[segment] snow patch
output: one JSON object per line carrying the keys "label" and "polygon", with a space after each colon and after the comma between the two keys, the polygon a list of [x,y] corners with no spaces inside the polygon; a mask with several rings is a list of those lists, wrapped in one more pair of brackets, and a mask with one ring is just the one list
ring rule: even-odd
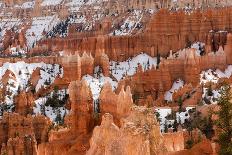
{"label": "snow patch", "polygon": [[110,63],[110,70],[112,75],[119,81],[125,77],[126,75],[131,76],[135,74],[138,66],[138,64],[142,65],[143,70],[147,70],[152,68],[153,64],[155,67],[157,64],[157,59],[156,57],[154,58],[151,57],[146,54],[143,53],[138,55],[137,56],[122,62],[118,62],[112,61]]}
{"label": "snow patch", "polygon": [[[33,113],[36,115],[41,114],[46,116],[52,120],[50,121],[57,123],[56,120],[57,116],[60,115],[62,120],[69,112],[69,110],[68,110],[64,107],[54,107],[56,108],[49,106],[45,106],[45,104],[48,99],[48,98],[52,96],[54,92],[51,92],[50,94],[44,97],[38,98],[40,99],[35,100],[35,106],[33,108]],[[66,94],[67,94],[67,90],[65,89],[61,89],[63,90],[58,90],[57,95],[58,93],[58,98],[59,100],[63,100]]]}
{"label": "snow patch", "polygon": [[26,31],[26,35],[25,36],[27,40],[27,43],[28,47],[33,47],[34,43],[35,45],[36,41],[38,41],[44,36],[43,33],[44,31],[47,32],[51,30],[59,21],[59,19],[57,15],[52,15],[54,16],[37,17],[35,17],[32,19],[32,23],[31,28]]}
{"label": "snow patch", "polygon": [[172,88],[170,90],[165,93],[164,97],[166,101],[172,101],[172,97],[173,93],[177,91],[181,88],[183,87],[184,83],[183,81],[179,79],[180,80],[175,81],[173,84]]}
{"label": "snow patch", "polygon": [[20,62],[13,63],[5,62],[1,68],[0,66],[0,86],[3,87],[2,79],[8,69],[10,71],[9,78],[6,85],[6,92],[7,92],[5,96],[4,103],[8,105],[13,105],[14,96],[18,94],[18,91],[25,90],[27,91],[30,87],[29,80],[30,79],[33,72],[36,68],[41,68],[42,72],[44,72],[49,75],[44,76],[44,73],[39,76],[44,80],[38,82],[36,92],[39,88],[47,86],[45,82],[42,81],[46,80],[51,79],[51,83],[53,83],[55,78],[59,76],[62,76],[63,72],[63,68],[56,64],[52,65],[50,64],[46,64],[42,62],[40,63],[33,63],[29,64],[22,61],[18,61]]}

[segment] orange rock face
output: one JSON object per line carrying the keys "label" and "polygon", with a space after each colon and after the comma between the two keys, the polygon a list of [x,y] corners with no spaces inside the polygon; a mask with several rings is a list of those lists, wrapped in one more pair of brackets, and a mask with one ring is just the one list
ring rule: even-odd
{"label": "orange rock face", "polygon": [[90,91],[90,89],[85,81],[77,82],[79,81],[74,81],[70,83],[69,88],[69,93],[71,105],[71,110],[70,115],[66,119],[67,123],[71,128],[73,132],[77,132],[86,134],[87,133],[92,130],[94,124],[93,117],[93,102],[92,95]]}
{"label": "orange rock face", "polygon": [[69,114],[65,119],[65,124],[69,127],[67,128],[61,129],[57,131],[53,129],[49,134],[49,139],[47,143],[43,143],[39,145],[38,150],[38,154],[41,155],[48,154],[46,155],[59,154],[61,151],[65,155],[85,154],[86,151],[89,147],[89,140],[95,123],[93,109],[93,102],[92,95],[90,89],[85,81],[72,81],[69,86],[69,94],[71,105],[71,110]]}
{"label": "orange rock face", "polygon": [[39,116],[33,117],[29,115],[26,117],[15,113],[11,114],[7,113],[4,113],[2,120],[0,122],[0,134],[1,132],[0,141],[2,145],[1,148],[1,153],[4,154],[4,153],[9,154],[36,154],[37,152],[37,144],[43,142],[47,141],[46,137],[48,136],[48,129],[51,124],[51,123],[48,119],[43,116]]}
{"label": "orange rock face", "polygon": [[19,113],[21,115],[26,116],[27,114],[31,114],[33,110],[34,102],[35,99],[34,98],[32,93],[30,92],[22,92],[16,97],[15,101],[16,105],[15,103],[15,112]]}
{"label": "orange rock face", "polygon": [[[210,6],[223,6],[231,2],[224,0],[133,0],[102,1],[104,7],[99,10],[95,2],[89,1],[85,7],[67,8],[73,3],[65,0],[56,5],[50,4],[43,6],[43,0],[35,0],[34,6],[30,8],[22,8],[22,5],[28,4],[28,0],[4,0],[0,5],[0,47],[0,54],[5,58],[0,58],[0,66],[7,62],[13,62],[24,61],[28,63],[35,63],[42,62],[50,64],[59,64],[63,71],[61,76],[55,79],[53,84],[34,93],[30,93],[41,78],[42,73],[39,67],[34,70],[29,81],[29,91],[18,91],[18,95],[14,99],[14,113],[5,113],[0,120],[0,144],[1,154],[18,155],[24,154],[33,155],[114,155],[166,155],[170,154],[181,155],[215,154],[216,147],[211,141],[203,139],[199,144],[200,138],[205,136],[197,129],[189,132],[182,130],[174,132],[169,128],[169,133],[160,133],[160,125],[156,119],[154,107],[178,109],[178,100],[181,99],[183,108],[190,106],[197,106],[204,116],[208,116],[208,109],[212,106],[200,105],[204,91],[203,86],[200,82],[200,74],[203,70],[212,69],[219,69],[224,70],[232,61],[232,34],[228,33],[232,30],[232,7],[224,7],[206,8]],[[56,86],[63,89],[68,89],[67,105],[63,105],[69,110],[62,125],[54,124],[47,118],[40,115],[31,117],[35,100],[51,93]],[[149,70],[143,70],[142,64],[138,64],[138,68],[134,75],[123,77],[121,81],[116,81],[111,72],[112,61],[126,61],[142,52],[161,60]],[[0,89],[0,101],[4,103],[4,97],[8,91],[9,80],[19,78],[7,69],[1,80]],[[35,25],[34,20],[50,15],[53,20],[44,24],[49,26],[43,29],[40,36],[35,32],[28,33],[29,27]],[[184,81],[183,87],[172,92],[172,101],[167,101],[165,93],[171,89],[174,82],[180,79]],[[86,82],[82,79],[84,75],[94,75],[97,67],[102,70],[104,81],[99,79]],[[27,54],[24,58],[14,57],[5,57],[10,55],[12,47],[26,50]],[[93,99],[91,83],[99,86],[100,96],[97,100]],[[61,22],[70,14],[74,10],[78,20],[83,18],[83,23],[75,20]],[[206,45],[200,52],[190,46],[196,42],[202,42]],[[125,27],[126,31],[132,31],[124,35],[115,34],[116,29],[121,30],[121,24]],[[48,35],[51,29],[55,30],[67,31],[64,36],[55,32],[53,37]],[[185,150],[187,140],[193,140],[195,145],[191,149]],[[32,48],[27,47],[29,37],[36,38]],[[116,90],[112,90],[112,85],[106,82],[112,80],[119,85]],[[140,17],[138,15],[143,16],[135,22],[124,23],[124,19],[129,20]],[[232,84],[232,77],[223,79]],[[9,23],[16,26],[5,29]],[[9,19],[3,24],[5,14]],[[92,14],[96,16],[90,21]],[[133,17],[126,18],[133,13]],[[137,9],[143,10],[136,13]],[[214,90],[219,89],[215,85]],[[15,18],[20,20],[16,23]],[[131,25],[135,26],[130,30]],[[103,17],[98,19],[98,15]],[[15,84],[11,84],[13,89]],[[54,111],[54,107],[49,107]],[[174,10],[177,7],[179,11]]]}
{"label": "orange rock face", "polygon": [[[165,9],[161,10],[152,16],[150,20],[146,25],[146,28],[143,33],[139,33],[138,35],[130,36],[110,36],[106,35],[100,36],[96,36],[85,38],[70,38],[68,37],[64,39],[59,38],[51,39],[44,40],[38,43],[38,46],[42,52],[43,47],[47,47],[46,49],[50,50],[61,51],[63,50],[70,51],[69,53],[78,53],[89,52],[94,56],[98,55],[99,51],[104,51],[108,56],[112,60],[116,60],[121,61],[138,54],[143,51],[152,56],[156,56],[158,53],[162,56],[167,56],[170,50],[176,51],[185,47],[190,43],[193,43],[197,41],[205,42],[206,43],[208,39],[208,35],[211,30],[225,30],[231,28],[231,18],[230,14],[232,9],[231,8],[223,9],[207,9],[203,11],[199,10],[196,10],[189,14],[183,11],[171,12]],[[217,50],[220,45],[225,45],[226,43],[225,34],[219,34],[211,36],[216,40],[214,44]],[[210,22],[213,21],[212,25]]]}
{"label": "orange rock face", "polygon": [[103,88],[101,93],[100,96],[100,109],[102,114],[107,113],[109,113],[113,115],[115,122],[118,126],[120,123],[120,119],[128,115],[131,107],[132,107],[133,104],[131,92],[129,87],[126,88],[126,92],[123,87],[122,90],[118,93],[120,94],[115,94],[112,90],[111,86],[108,82]]}
{"label": "orange rock face", "polygon": [[126,155],[133,154],[137,155],[142,154],[150,155],[151,154],[165,154],[165,148],[163,143],[163,139],[160,133],[159,129],[159,125],[152,115],[152,112],[145,108],[139,107],[133,107],[128,117],[122,119],[121,129],[113,123],[113,116],[108,113],[104,114],[102,118],[102,122],[101,125],[96,127],[93,132],[93,135],[90,141],[90,148],[87,153],[87,155],[99,154],[124,154]]}
{"label": "orange rock face", "polygon": [[173,153],[168,153],[171,155],[181,155],[185,154],[192,155],[196,155],[209,154],[214,155],[212,144],[211,145],[210,141],[206,140],[203,140],[201,143],[197,144],[192,148],[190,150],[186,150],[180,151]]}

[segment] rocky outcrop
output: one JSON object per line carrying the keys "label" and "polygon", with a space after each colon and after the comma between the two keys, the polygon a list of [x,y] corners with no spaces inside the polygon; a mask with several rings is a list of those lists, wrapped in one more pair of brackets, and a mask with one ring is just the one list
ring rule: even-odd
{"label": "rocky outcrop", "polygon": [[26,116],[28,114],[32,114],[33,111],[34,101],[35,100],[32,93],[31,92],[27,92],[23,91],[16,97],[15,102],[15,112],[19,113],[21,115]]}
{"label": "rocky outcrop", "polygon": [[[225,70],[226,66],[227,66],[226,59],[227,56],[223,50],[223,52],[217,51],[216,54],[210,54],[202,56],[196,56],[196,49],[189,49],[185,49],[179,52],[179,57],[176,58],[162,59],[158,69],[154,68],[146,71],[138,70],[133,76],[125,77],[123,80],[119,81],[118,87],[116,92],[119,92],[122,87],[130,86],[132,94],[134,99],[138,99],[139,103],[144,103],[148,95],[151,95],[155,100],[160,99],[164,99],[163,96],[165,92],[171,89],[173,82],[178,79],[182,79],[187,84],[186,87],[191,84],[194,89],[196,89],[195,97],[193,97],[195,101],[189,101],[189,103],[185,103],[188,105],[192,103],[197,105],[197,101],[201,95],[202,89],[198,85],[200,80],[200,76],[199,76],[201,72],[210,68],[215,68]],[[174,94],[174,100],[178,99],[178,92]],[[187,90],[189,91],[192,89],[190,88],[182,88]],[[183,94],[185,92],[179,92],[179,93]],[[184,91],[183,89],[179,91]]]}
{"label": "rocky outcrop", "polygon": [[[112,36],[106,35],[100,36],[93,36],[85,38],[80,37],[78,38],[70,38],[68,37],[64,39],[59,38],[51,39],[44,40],[38,43],[39,48],[46,47],[50,50],[55,49],[55,51],[63,51],[61,50],[73,51],[69,53],[76,53],[91,52],[94,57],[100,51],[105,51],[105,52],[111,60],[116,60],[121,61],[138,54],[143,51],[152,56],[156,56],[159,53],[162,57],[167,56],[170,50],[177,51],[184,48],[197,41],[206,42],[208,41],[209,33],[211,33],[214,40],[214,44],[217,51],[220,44],[221,45],[226,45],[226,38],[225,40],[226,32],[217,33],[218,30],[226,30],[231,29],[231,16],[232,8],[229,7],[225,9],[221,8],[213,9],[207,9],[203,11],[197,9],[192,11],[191,13],[187,13],[183,11],[177,11],[173,12],[168,10],[162,9],[152,16],[150,20],[146,25],[146,28],[143,33],[131,36]],[[216,33],[212,32],[213,29]]]}
{"label": "rocky outcrop", "polygon": [[94,59],[91,54],[89,56],[88,54],[84,52],[81,58],[81,75],[88,75],[86,74],[92,75],[94,70]]}
{"label": "rocky outcrop", "polygon": [[184,135],[183,136],[183,131],[179,131],[177,132],[163,133],[164,141],[164,143],[168,151],[169,152],[173,152],[177,151],[184,150],[185,146]]}
{"label": "rocky outcrop", "polygon": [[89,141],[95,122],[94,118],[93,103],[92,95],[90,89],[85,80],[81,81],[74,81],[70,83],[69,88],[69,99],[71,103],[71,110],[69,114],[65,118],[65,123],[68,127],[59,129],[58,130],[54,129],[49,132],[48,142],[40,144],[38,147],[38,155],[42,155],[46,154],[48,155],[59,154],[61,151],[63,155],[73,155],[77,154],[84,155],[86,151],[89,147]]}
{"label": "rocky outcrop", "polygon": [[181,155],[185,154],[192,155],[200,155],[205,154],[216,155],[213,153],[215,153],[213,149],[212,143],[208,140],[204,139],[203,141],[198,144],[197,143],[194,147],[189,150],[184,150],[172,153],[169,153],[169,155]]}
{"label": "rocky outcrop", "polygon": [[19,114],[13,113],[4,113],[4,114],[1,121],[0,122],[0,143],[2,144],[1,149],[1,154],[5,153],[10,155],[11,154],[37,154],[37,144],[46,141],[45,137],[49,136],[48,135],[48,128],[50,127],[51,123],[46,117],[42,116],[37,116],[33,117],[30,115],[26,116],[26,117]]}
{"label": "rocky outcrop", "polygon": [[100,110],[102,115],[106,113],[109,113],[113,115],[114,120],[117,125],[120,125],[120,119],[124,117],[128,116],[128,115],[133,104],[131,92],[129,87],[126,88],[126,92],[123,87],[119,93],[120,94],[116,94],[116,93],[112,91],[112,88],[110,83],[106,83],[103,88],[100,95]]}
{"label": "rocky outcrop", "polygon": [[93,108],[93,101],[92,94],[89,87],[86,82],[84,80],[80,82],[76,81],[71,82],[69,86],[69,94],[71,105],[71,110],[70,114],[66,119],[67,124],[70,126],[73,132],[84,133],[84,134],[89,133],[92,129],[94,124],[93,117],[94,113]]}
{"label": "rocky outcrop", "polygon": [[112,115],[108,113],[104,114],[102,118],[102,122],[100,126],[95,127],[94,132],[93,130],[93,135],[90,141],[90,148],[87,153],[87,155],[97,154],[102,155],[107,154],[119,154],[123,155],[136,154],[134,155],[144,154],[148,155],[153,154],[165,154],[165,149],[162,136],[161,136],[159,128],[159,124],[154,117],[151,108],[150,110],[146,108],[142,107],[138,107],[134,106],[131,111],[130,115],[127,117],[122,119],[122,123],[120,128],[114,124]]}

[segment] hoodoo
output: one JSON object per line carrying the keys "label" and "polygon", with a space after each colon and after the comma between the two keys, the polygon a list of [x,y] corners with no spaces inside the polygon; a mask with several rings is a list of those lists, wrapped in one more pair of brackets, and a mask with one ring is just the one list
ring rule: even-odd
{"label": "hoodoo", "polygon": [[0,0],[0,155],[7,155],[141,155],[231,155],[232,137],[232,97],[231,93],[232,77],[232,0],[78,0]]}

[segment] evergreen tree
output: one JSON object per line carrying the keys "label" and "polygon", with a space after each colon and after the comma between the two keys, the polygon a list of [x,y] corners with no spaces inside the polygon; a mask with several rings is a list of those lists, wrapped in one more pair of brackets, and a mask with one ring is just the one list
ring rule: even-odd
{"label": "evergreen tree", "polygon": [[187,39],[186,37],[186,46],[184,47],[189,48],[190,48],[192,43],[191,42],[188,37]]}
{"label": "evergreen tree", "polygon": [[147,70],[150,69],[150,63],[148,58],[147,65]]}
{"label": "evergreen tree", "polygon": [[56,112],[56,116],[55,121],[57,124],[62,125],[63,123],[63,118],[62,118],[60,109],[59,108]]}
{"label": "evergreen tree", "polygon": [[213,126],[213,122],[211,118],[211,116],[207,116],[209,117],[205,117],[202,121],[203,122],[199,124],[202,124],[201,129],[199,126],[200,129],[205,135],[208,139],[211,139],[213,137],[214,133]]}
{"label": "evergreen tree", "polygon": [[231,101],[230,101],[232,97],[231,90],[230,86],[228,84],[224,84],[220,92],[221,95],[218,101],[219,111],[217,112],[216,113],[218,117],[216,124],[219,130],[218,142],[220,146],[219,154],[222,155],[232,155],[232,115],[232,105]]}
{"label": "evergreen tree", "polygon": [[187,140],[186,143],[186,147],[187,149],[191,149],[194,144],[194,141],[191,136],[191,139]]}
{"label": "evergreen tree", "polygon": [[209,96],[213,96],[213,93],[211,83],[209,87],[207,90],[207,95]]}
{"label": "evergreen tree", "polygon": [[182,110],[183,102],[181,97],[179,97],[178,100],[179,112],[183,111]]}
{"label": "evergreen tree", "polygon": [[41,108],[41,114],[44,115],[45,115],[45,105],[43,103],[40,108]]}
{"label": "evergreen tree", "polygon": [[160,115],[160,113],[156,111],[155,114],[156,118],[158,122],[161,122]]}
{"label": "evergreen tree", "polygon": [[167,120],[165,120],[164,128],[164,132],[167,133],[168,131],[168,127]]}
{"label": "evergreen tree", "polygon": [[179,123],[178,125],[176,118],[173,124],[173,132],[177,132],[178,131],[178,127]]}
{"label": "evergreen tree", "polygon": [[159,53],[157,53],[157,68],[158,70],[159,66],[161,59],[160,61],[161,58]]}

